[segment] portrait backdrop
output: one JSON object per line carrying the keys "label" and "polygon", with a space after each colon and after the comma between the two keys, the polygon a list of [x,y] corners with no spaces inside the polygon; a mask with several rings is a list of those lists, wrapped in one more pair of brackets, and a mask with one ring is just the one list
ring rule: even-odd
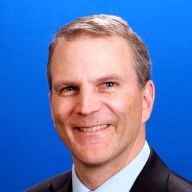
{"label": "portrait backdrop", "polygon": [[154,80],[156,89],[156,98],[153,112],[151,118],[147,124],[147,139],[149,143],[157,152],[166,163],[174,170],[189,180],[192,180],[192,115],[191,111],[192,107],[192,30],[192,0],[126,0],[122,1],[114,0],[72,0],[68,1],[64,0],[46,0],[41,1],[37,0],[0,0],[0,104],[0,191],[7,192],[18,192],[47,178],[71,168],[72,160],[70,153],[60,140],[54,127],[51,119],[48,95],[48,85],[46,75],[46,68],[48,53],[48,46],[58,28],[76,18],[81,16],[104,13],[117,15],[128,21],[129,24],[138,35],[143,39],[149,50],[152,61],[152,79]]}

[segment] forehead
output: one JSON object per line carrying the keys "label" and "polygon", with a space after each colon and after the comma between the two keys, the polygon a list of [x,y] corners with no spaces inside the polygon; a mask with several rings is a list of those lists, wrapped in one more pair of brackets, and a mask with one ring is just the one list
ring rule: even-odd
{"label": "forehead", "polygon": [[66,77],[69,76],[75,76],[76,78],[82,74],[88,75],[92,77],[99,75],[105,75],[109,73],[116,74],[118,75],[130,72],[133,72],[134,64],[133,53],[129,45],[127,40],[121,37],[116,36],[110,37],[96,37],[84,36],[70,41],[66,41],[66,40],[62,38],[58,39],[55,47],[53,52],[51,66],[52,76],[57,75],[57,76],[61,75]]}

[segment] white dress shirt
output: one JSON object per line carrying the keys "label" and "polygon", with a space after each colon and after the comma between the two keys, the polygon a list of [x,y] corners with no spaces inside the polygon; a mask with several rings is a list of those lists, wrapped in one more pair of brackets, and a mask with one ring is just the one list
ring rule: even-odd
{"label": "white dress shirt", "polygon": [[[150,153],[150,149],[148,144],[145,140],[145,144],[144,146],[140,152],[126,167],[121,170],[116,174],[109,179],[95,190],[93,191],[96,192],[118,192],[116,191],[125,192],[129,192],[133,185],[136,179],[140,173],[147,161],[149,157]],[[75,171],[75,168],[73,164],[72,171],[72,180],[73,192],[91,192],[91,190],[86,187],[79,179]]]}

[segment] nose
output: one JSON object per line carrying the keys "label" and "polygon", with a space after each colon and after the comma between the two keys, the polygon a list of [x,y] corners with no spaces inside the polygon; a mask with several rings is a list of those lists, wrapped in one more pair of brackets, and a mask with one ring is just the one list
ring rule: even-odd
{"label": "nose", "polygon": [[98,112],[101,108],[102,104],[101,100],[97,94],[93,91],[89,90],[81,90],[78,96],[78,97],[75,109],[77,114],[83,115],[87,115],[91,114],[95,112]]}

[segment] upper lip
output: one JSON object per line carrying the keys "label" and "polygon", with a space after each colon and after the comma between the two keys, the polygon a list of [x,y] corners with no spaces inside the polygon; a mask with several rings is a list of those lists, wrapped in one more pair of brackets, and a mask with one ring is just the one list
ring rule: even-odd
{"label": "upper lip", "polygon": [[98,123],[100,124],[87,125],[79,125],[73,126],[76,128],[90,128],[104,125],[110,125],[107,123]]}

